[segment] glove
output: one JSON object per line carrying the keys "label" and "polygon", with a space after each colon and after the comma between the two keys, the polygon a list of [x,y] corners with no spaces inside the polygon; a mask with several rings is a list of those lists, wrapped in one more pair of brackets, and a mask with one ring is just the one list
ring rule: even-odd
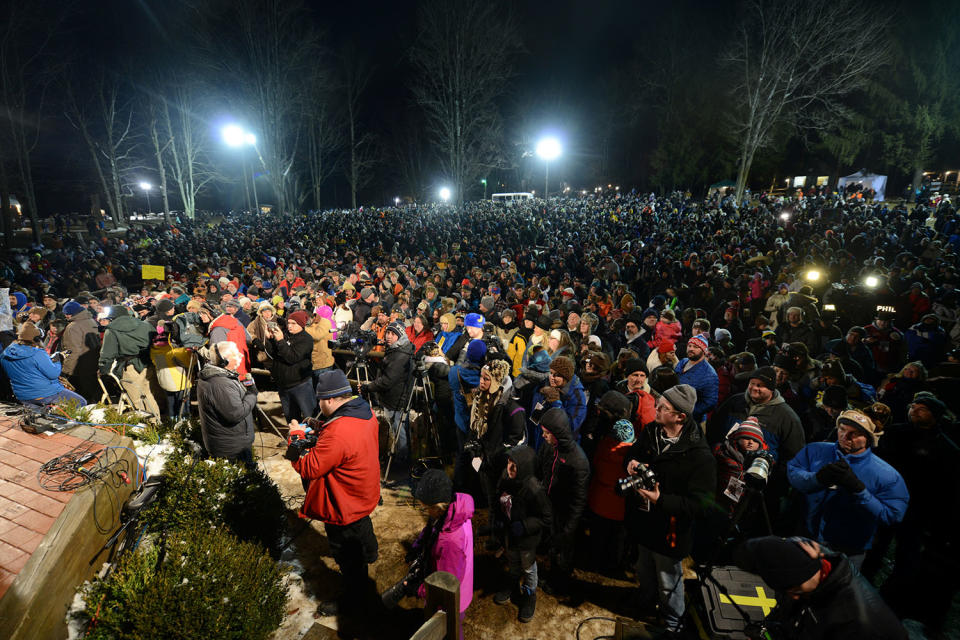
{"label": "glove", "polygon": [[830,487],[835,485],[839,485],[840,480],[845,476],[846,472],[844,468],[845,463],[835,462],[824,466],[816,474],[816,478],[819,484],[825,488]]}
{"label": "glove", "polygon": [[559,391],[554,387],[548,386],[541,389],[541,394],[545,397],[546,402],[551,403],[555,402],[559,400]]}
{"label": "glove", "polygon": [[294,442],[298,440],[305,439],[306,433],[304,427],[300,426],[299,428],[291,429],[288,433],[288,445],[290,445]]}
{"label": "glove", "polygon": [[846,470],[837,481],[836,484],[840,487],[851,493],[859,493],[865,489],[865,485],[856,475],[854,471],[847,466]]}
{"label": "glove", "polygon": [[302,453],[306,450],[301,447],[294,444],[290,444],[285,452],[284,457],[291,462],[296,462],[302,457]]}
{"label": "glove", "polygon": [[515,521],[511,523],[510,529],[512,537],[518,538],[524,535],[526,530],[524,525],[522,521]]}

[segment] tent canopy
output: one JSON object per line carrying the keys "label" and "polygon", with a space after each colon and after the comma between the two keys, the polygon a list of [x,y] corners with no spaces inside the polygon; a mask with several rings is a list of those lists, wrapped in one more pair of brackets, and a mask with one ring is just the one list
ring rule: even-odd
{"label": "tent canopy", "polygon": [[876,193],[875,201],[883,201],[887,180],[887,176],[883,175],[874,174],[862,168],[861,170],[851,175],[839,178],[838,183],[838,188],[850,184],[862,184],[864,189],[873,189]]}

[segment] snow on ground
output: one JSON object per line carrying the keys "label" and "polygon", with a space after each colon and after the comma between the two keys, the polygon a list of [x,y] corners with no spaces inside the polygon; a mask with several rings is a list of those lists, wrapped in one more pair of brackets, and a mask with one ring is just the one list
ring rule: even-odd
{"label": "snow on ground", "polygon": [[81,595],[81,590],[85,588],[89,581],[86,581],[80,586],[75,594],[70,606],[67,611],[65,622],[66,622],[68,633],[67,640],[79,640],[85,635],[87,628],[86,622],[82,619],[75,618],[74,614],[84,611],[85,603]]}
{"label": "snow on ground", "polygon": [[170,440],[166,439],[155,445],[147,444],[141,444],[136,447],[136,453],[141,465],[146,467],[144,478],[149,478],[162,472],[168,458],[174,451],[174,445]]}

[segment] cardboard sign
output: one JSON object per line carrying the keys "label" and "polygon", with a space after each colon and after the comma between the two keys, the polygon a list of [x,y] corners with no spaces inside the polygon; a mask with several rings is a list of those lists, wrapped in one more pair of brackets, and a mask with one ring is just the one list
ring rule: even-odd
{"label": "cardboard sign", "polygon": [[157,265],[147,265],[145,264],[141,266],[142,278],[144,280],[165,280],[165,267]]}

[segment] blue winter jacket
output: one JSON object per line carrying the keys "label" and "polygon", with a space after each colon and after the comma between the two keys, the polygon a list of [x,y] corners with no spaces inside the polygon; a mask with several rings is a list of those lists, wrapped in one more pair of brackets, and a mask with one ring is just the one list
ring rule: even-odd
{"label": "blue winter jacket", "polygon": [[10,381],[15,395],[22,402],[27,402],[50,396],[64,390],[63,386],[58,379],[61,373],[61,363],[52,361],[49,355],[42,349],[15,343],[7,347],[0,355],[0,361]]}
{"label": "blue winter jacket", "polygon": [[[790,485],[807,495],[807,527],[819,540],[838,550],[853,553],[869,549],[879,524],[891,525],[902,521],[909,502],[909,494],[903,478],[892,466],[874,454],[871,448],[860,454],[845,455],[836,443],[816,442],[805,446],[786,466]],[[816,473],[826,465],[844,458],[865,486],[863,491],[853,495],[843,488],[825,488],[817,481]]]}
{"label": "blue winter jacket", "polygon": [[692,386],[697,391],[697,399],[692,416],[696,422],[701,422],[706,414],[717,406],[719,389],[719,377],[711,364],[704,358],[685,373],[683,370],[690,358],[684,358],[675,366],[675,371],[678,375],[680,384],[686,384]]}
{"label": "blue winter jacket", "polygon": [[448,374],[448,383],[451,390],[453,403],[455,424],[459,430],[465,433],[469,433],[471,409],[467,405],[463,391],[470,392],[476,388],[480,379],[480,367],[469,365],[463,366],[457,365],[450,367]]}
{"label": "blue winter jacket", "polygon": [[[552,408],[562,408],[568,417],[574,441],[579,445],[580,439],[580,428],[587,414],[587,405],[583,385],[575,374],[573,378],[567,385],[559,388],[559,399],[553,403],[548,403],[539,389],[535,391],[532,400],[531,412],[535,412],[538,404],[542,405],[543,412]],[[542,440],[542,430],[538,427],[530,431],[530,443],[534,449],[539,450]]]}

